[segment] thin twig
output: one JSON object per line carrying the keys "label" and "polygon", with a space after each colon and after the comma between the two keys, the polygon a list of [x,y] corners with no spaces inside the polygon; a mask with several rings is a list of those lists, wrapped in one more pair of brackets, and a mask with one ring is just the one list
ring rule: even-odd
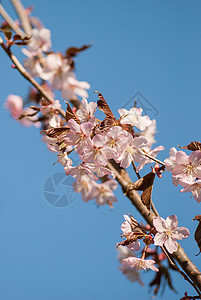
{"label": "thin twig", "polygon": [[30,23],[29,18],[21,2],[19,1],[21,0],[11,0],[11,2],[13,5],[21,21],[22,25],[22,26],[24,30],[27,35],[31,35],[32,28]]}
{"label": "thin twig", "polygon": [[143,150],[145,156],[154,161],[157,163],[161,164],[164,168],[165,167],[165,163],[159,160],[154,157],[152,157],[152,156],[148,154]]}
{"label": "thin twig", "polygon": [[135,161],[132,161],[132,165],[135,172],[139,180],[141,178],[139,172],[138,173],[134,162]]}
{"label": "thin twig", "polygon": [[16,33],[21,36],[24,37],[25,37],[25,34],[20,28],[13,20],[5,10],[1,4],[0,5],[0,13],[3,18],[7,23],[15,32]]}
{"label": "thin twig", "polygon": [[[46,90],[41,87],[37,82],[25,69],[21,64],[17,58],[13,55],[10,49],[4,43],[1,37],[0,38],[0,44],[3,49],[9,57],[15,66],[24,78],[30,82],[40,93],[42,96],[50,102],[54,102],[54,99],[48,94]],[[64,119],[66,115],[64,110],[60,108],[59,112]]]}

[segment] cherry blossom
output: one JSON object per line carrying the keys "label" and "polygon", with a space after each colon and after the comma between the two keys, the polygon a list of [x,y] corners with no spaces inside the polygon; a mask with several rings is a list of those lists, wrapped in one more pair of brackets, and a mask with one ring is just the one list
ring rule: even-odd
{"label": "cherry blossom", "polygon": [[153,264],[155,264],[155,261],[153,260],[148,260],[140,258],[134,257],[129,257],[122,260],[122,265],[128,267],[132,268],[138,271],[142,270],[151,269],[158,272],[159,271],[157,267]]}
{"label": "cherry blossom", "polygon": [[129,111],[123,108],[118,110],[118,111],[121,116],[121,121],[120,119],[121,124],[129,124],[136,127],[141,130],[145,130],[144,129],[152,124],[152,122],[148,116],[142,116],[142,108],[137,108],[133,107]]}
{"label": "cherry blossom", "polygon": [[170,254],[171,253],[176,252],[178,248],[178,244],[176,240],[179,240],[187,238],[190,234],[188,229],[184,227],[178,227],[178,221],[177,216],[173,215],[167,217],[165,221],[161,216],[154,218],[153,223],[154,226],[157,231],[157,232],[154,238],[154,244],[157,246],[162,246],[164,245]]}
{"label": "cherry blossom", "polygon": [[94,114],[97,107],[97,104],[94,102],[89,102],[89,104],[85,98],[83,98],[81,102],[81,108],[77,110],[76,114],[81,123],[87,122],[91,122],[93,123],[95,122],[95,118]]}
{"label": "cherry blossom", "polygon": [[64,168],[66,175],[70,175],[79,180],[83,177],[81,176],[87,175],[94,179],[94,180],[98,180],[98,178],[93,172],[90,165],[86,163],[82,163],[75,167],[71,167],[71,166],[66,168],[66,167]]}
{"label": "cherry blossom", "polygon": [[180,183],[184,188],[180,191],[183,192],[192,192],[192,194],[195,200],[199,203],[201,202],[201,179],[198,179],[198,180],[194,182],[184,181],[180,181]]}
{"label": "cherry blossom", "polygon": [[96,203],[99,205],[105,205],[107,202],[112,208],[112,203],[117,201],[117,200],[112,191],[116,189],[117,187],[117,182],[112,179],[110,179],[105,182],[101,183],[94,182],[94,185],[93,190],[91,196],[94,199],[96,199]]}
{"label": "cherry blossom", "polygon": [[179,150],[176,154],[176,158],[174,167],[172,169],[172,175],[178,179],[179,177],[180,181],[180,185],[183,180],[187,180],[188,181],[193,182],[195,178],[201,178],[201,151],[197,150],[198,151],[193,151],[189,156],[184,152]]}
{"label": "cherry blossom", "polygon": [[117,248],[118,252],[118,257],[120,264],[121,262],[120,270],[121,270],[123,274],[125,274],[128,279],[133,282],[137,282],[136,281],[142,286],[144,286],[144,284],[141,279],[140,277],[140,273],[133,269],[128,266],[124,265],[123,267],[122,262],[122,260],[129,257],[135,256],[135,253],[131,250],[127,248],[129,247],[125,247],[121,245]]}
{"label": "cherry blossom", "polygon": [[117,158],[118,154],[120,153],[122,149],[121,144],[122,146],[122,140],[130,135],[127,131],[123,130],[120,126],[113,126],[113,127],[109,129],[109,130],[106,134],[106,146],[112,150],[107,154],[109,154],[108,158]]}
{"label": "cherry blossom", "polygon": [[43,70],[42,65],[41,67],[40,61],[38,57],[39,56],[33,56],[33,54],[26,49],[22,49],[23,54],[27,56],[27,57],[24,61],[24,67],[29,71],[32,76],[37,77],[38,77],[42,74]]}
{"label": "cherry blossom", "polygon": [[88,82],[82,81],[78,81],[75,77],[75,75],[71,72],[69,72],[69,75],[65,81],[62,87],[62,97],[66,99],[72,99],[76,97],[76,95],[87,98],[88,96],[88,92],[87,94],[86,89],[90,89],[90,86]]}
{"label": "cherry blossom", "polygon": [[81,180],[76,180],[73,184],[73,185],[75,192],[80,193],[81,193],[82,197],[82,200],[85,202],[87,202],[93,198],[92,195],[92,189],[93,191],[95,181],[90,178],[89,176],[85,175],[84,175],[79,179]]}
{"label": "cherry blossom", "polygon": [[112,150],[107,147],[104,147],[104,146],[106,142],[106,137],[102,135],[98,134],[94,136],[92,140],[92,147],[89,148],[85,150],[85,152],[81,155],[80,156],[81,160],[85,162],[89,162],[94,161],[97,165],[102,166],[106,166],[107,164],[108,155],[110,155],[111,151]]}
{"label": "cherry blossom", "polygon": [[22,114],[23,108],[23,99],[20,97],[16,95],[10,94],[7,98],[5,104],[5,108],[9,110],[13,118],[16,119]]}
{"label": "cherry blossom", "polygon": [[122,147],[122,151],[121,154],[117,157],[116,161],[120,162],[120,166],[124,168],[128,168],[130,165],[132,161],[140,162],[142,158],[143,154],[144,155],[141,149],[147,145],[147,140],[143,137],[137,137],[133,138],[130,133],[127,138],[128,139],[122,139],[120,143],[118,144]]}
{"label": "cherry blossom", "polygon": [[71,145],[77,145],[77,150],[80,155],[82,155],[87,147],[87,149],[91,147],[92,147],[92,142],[90,136],[92,132],[93,127],[94,127],[93,123],[90,122],[82,123],[80,126],[75,120],[71,119],[68,121],[68,125],[70,129],[70,130],[69,134],[68,132],[64,140],[66,144]]}
{"label": "cherry blossom", "polygon": [[32,35],[30,42],[29,42],[27,47],[28,51],[32,52],[33,55],[37,55],[40,52],[45,52],[49,50],[50,50],[52,44],[51,43],[51,33],[49,29],[43,28],[39,29],[35,28],[33,30],[32,28],[31,37]]}
{"label": "cherry blossom", "polygon": [[40,77],[44,80],[48,80],[50,83],[52,88],[60,90],[63,86],[66,80],[68,80],[70,73],[71,75],[70,68],[67,58],[63,58],[63,57],[61,53],[51,53],[44,58],[43,63],[43,67],[44,65],[42,72],[40,72]]}

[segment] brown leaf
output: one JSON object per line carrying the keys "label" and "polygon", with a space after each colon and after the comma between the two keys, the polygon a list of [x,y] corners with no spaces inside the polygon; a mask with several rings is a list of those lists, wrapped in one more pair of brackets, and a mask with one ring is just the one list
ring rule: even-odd
{"label": "brown leaf", "polygon": [[12,36],[12,32],[10,31],[8,31],[4,30],[4,33],[7,40],[10,40]]}
{"label": "brown leaf", "polygon": [[99,101],[98,99],[97,103],[99,110],[103,111],[105,113],[106,117],[111,118],[114,120],[116,120],[109,106],[104,98],[102,94],[97,91],[94,92],[97,93],[98,93]]}
{"label": "brown leaf", "polygon": [[66,137],[64,136],[68,133],[69,129],[70,128],[64,127],[60,127],[62,128],[57,127],[59,128],[53,128],[46,130],[41,131],[41,133],[45,133],[48,137],[53,138],[62,137]]}
{"label": "brown leaf", "polygon": [[149,173],[132,184],[130,184],[127,188],[127,192],[128,192],[134,189],[134,190],[143,191],[142,196],[141,194],[141,199],[143,203],[147,208],[149,211],[151,207],[151,198],[153,186],[153,183],[155,178],[155,174],[152,172]]}
{"label": "brown leaf", "polygon": [[67,104],[66,115],[66,119],[67,123],[70,119],[72,119],[78,123],[79,124],[80,123],[77,117],[72,110],[68,102],[64,102]]}
{"label": "brown leaf", "polygon": [[83,51],[91,47],[91,45],[83,45],[83,46],[79,48],[77,47],[71,47],[66,50],[66,54],[68,57],[72,57],[76,56],[79,52]]}
{"label": "brown leaf", "polygon": [[102,131],[107,131],[112,127],[116,125],[117,125],[116,122],[116,120],[109,117],[107,117],[100,123],[99,130]]}
{"label": "brown leaf", "polygon": [[199,223],[195,232],[194,236],[195,240],[197,243],[200,250],[200,251],[196,256],[200,254],[201,252],[201,215],[197,215],[193,220],[197,220]]}
{"label": "brown leaf", "polygon": [[131,230],[133,231],[126,233],[122,234],[121,238],[122,237],[124,237],[127,239],[117,244],[117,248],[119,245],[126,246],[132,244],[134,242],[139,239],[144,239],[148,236],[146,232],[142,226],[137,222],[131,214],[129,214],[130,216],[131,224],[130,222]]}
{"label": "brown leaf", "polygon": [[201,143],[196,141],[193,141],[195,142],[191,142],[189,145],[182,147],[183,146],[179,146],[180,148],[189,150],[193,151],[200,150],[201,152]]}

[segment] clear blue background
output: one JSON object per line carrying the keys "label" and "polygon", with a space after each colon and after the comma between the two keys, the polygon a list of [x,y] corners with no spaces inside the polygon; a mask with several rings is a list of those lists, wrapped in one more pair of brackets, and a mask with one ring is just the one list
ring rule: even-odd
{"label": "clear blue background", "polygon": [[[2,50],[0,54],[1,78],[1,153],[0,251],[0,298],[6,300],[17,299],[26,300],[63,299],[78,300],[122,299],[127,298],[146,300],[152,297],[148,287],[142,288],[136,283],[129,282],[118,269],[115,244],[120,241],[120,226],[123,220],[123,214],[130,211],[139,221],[143,220],[122,194],[120,188],[116,193],[118,200],[111,211],[108,206],[97,208],[93,201],[87,204],[78,196],[72,204],[65,208],[54,208],[47,203],[42,194],[44,182],[52,174],[62,171],[61,165],[53,165],[56,159],[55,155],[47,151],[46,145],[42,143],[39,131],[35,128],[25,128],[10,118],[8,111],[3,109],[3,103],[9,93],[25,96],[29,85],[17,72],[10,67],[11,63]],[[172,146],[185,145],[194,140],[200,140],[201,86],[201,2],[196,0],[142,1],[131,0],[119,1],[67,1],[63,0],[53,1],[24,1],[25,6],[35,5],[33,14],[41,19],[44,25],[52,31],[53,50],[63,51],[70,46],[81,46],[92,41],[93,47],[80,55],[77,59],[77,76],[79,80],[87,80],[91,85],[90,100],[95,101],[98,97],[92,92],[96,90],[102,92],[115,114],[138,90],[158,109],[157,122],[157,145],[163,145],[166,149],[159,157],[164,160]],[[188,227],[192,236],[181,244],[197,266],[201,268],[200,257],[194,257],[199,252],[193,237],[197,223],[192,221],[193,216],[200,214],[200,205],[187,193],[182,195],[178,188],[172,185],[170,174],[164,174],[161,180],[156,180],[153,197],[157,207],[163,217],[173,214],[178,215],[179,225]],[[185,291],[195,294],[186,282],[177,274],[173,274],[175,286],[179,293],[175,294],[167,289],[165,295],[157,299],[180,299]],[[6,0],[2,2],[14,18],[13,8]],[[150,271],[142,277],[147,284],[154,273]],[[19,49],[13,49],[15,53],[20,54]]]}

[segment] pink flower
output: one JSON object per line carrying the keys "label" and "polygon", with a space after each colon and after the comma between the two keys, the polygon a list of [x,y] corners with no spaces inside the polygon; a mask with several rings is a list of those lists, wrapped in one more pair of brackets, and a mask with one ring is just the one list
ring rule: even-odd
{"label": "pink flower", "polygon": [[82,163],[75,167],[72,167],[64,168],[66,175],[70,175],[77,179],[78,180],[79,180],[83,177],[82,176],[86,175],[95,180],[98,180],[98,177],[92,173],[94,172],[92,171],[90,166],[86,163]]}
{"label": "pink flower", "polygon": [[175,166],[173,167],[172,171],[172,175],[177,178],[181,179],[181,181],[188,181],[192,182],[197,178],[201,178],[201,151],[197,150],[198,151],[194,151],[189,155],[191,156],[186,155],[186,153],[182,151],[178,151],[176,154]]}
{"label": "pink flower", "polygon": [[71,72],[69,72],[69,75],[64,83],[62,87],[62,97],[66,99],[72,99],[76,97],[76,95],[86,98],[88,97],[88,92],[87,94],[86,89],[90,89],[90,84],[84,81],[80,81],[76,80],[75,75]]}
{"label": "pink flower", "polygon": [[177,216],[173,215],[170,215],[165,221],[162,217],[158,217],[154,218],[153,223],[154,226],[157,231],[157,232],[154,239],[154,243],[156,246],[160,246],[164,245],[170,254],[171,253],[176,252],[178,248],[178,244],[175,239],[180,240],[187,238],[190,234],[188,229],[184,227],[178,227],[178,221]]}
{"label": "pink flower", "polygon": [[93,199],[92,195],[92,191],[94,187],[95,181],[93,180],[88,176],[87,175],[83,175],[80,179],[81,180],[76,180],[73,184],[73,185],[75,192],[80,193],[81,193],[82,197],[82,199],[84,202],[88,202],[89,200]]}
{"label": "pink flower", "polygon": [[22,114],[23,108],[23,99],[20,97],[16,95],[10,94],[7,98],[5,104],[5,108],[9,110],[13,118],[16,119]]}
{"label": "pink flower", "polygon": [[122,150],[121,154],[118,156],[116,160],[119,162],[120,162],[120,166],[124,168],[128,168],[130,165],[132,161],[140,162],[144,153],[142,152],[142,148],[146,146],[147,142],[147,140],[143,137],[137,137],[133,138],[130,133],[129,136],[128,135],[127,139],[122,139],[119,144]]}
{"label": "pink flower", "polygon": [[42,51],[45,52],[51,49],[51,31],[45,28],[38,29],[34,28],[32,31],[31,35],[32,35],[30,42],[29,42],[27,47],[28,51],[32,52],[34,54],[32,55],[37,55],[38,53]]}
{"label": "pink flower", "polygon": [[80,126],[75,120],[71,119],[68,121],[68,125],[70,129],[70,131],[66,136],[64,140],[66,144],[71,145],[77,145],[77,150],[80,155],[81,155],[84,153],[85,149],[92,147],[92,142],[90,136],[92,134],[92,130],[94,126],[93,123],[90,122],[82,123]]}
{"label": "pink flower", "polygon": [[121,270],[123,274],[125,274],[128,279],[133,282],[137,281],[141,286],[145,286],[144,285],[140,277],[140,273],[133,269],[129,267],[125,266],[122,265],[122,260],[129,257],[135,256],[135,253],[131,250],[127,248],[129,247],[125,247],[121,245],[117,248],[118,252],[118,258],[121,264],[120,269]]}
{"label": "pink flower", "polygon": [[132,126],[134,126],[141,130],[145,130],[144,129],[152,124],[152,122],[148,116],[142,116],[142,108],[137,108],[133,107],[129,111],[123,108],[124,109],[119,109],[118,111],[121,116],[121,124],[129,124]]}
{"label": "pink flower", "polygon": [[154,264],[155,264],[155,261],[153,260],[145,260],[141,258],[132,257],[128,257],[128,258],[122,260],[122,265],[128,267],[133,268],[138,271],[142,270],[151,269],[158,272],[159,271]]}
{"label": "pink flower", "polygon": [[194,182],[184,181],[180,181],[180,184],[185,188],[180,191],[182,192],[192,192],[192,194],[195,200],[199,203],[201,202],[201,179],[198,179],[198,180]]}
{"label": "pink flower", "polygon": [[94,187],[91,196],[92,198],[96,199],[97,204],[100,205],[105,205],[107,202],[111,207],[112,205],[112,203],[117,201],[117,200],[112,191],[116,189],[117,187],[117,182],[112,179],[110,179],[105,182],[101,183],[98,183],[94,182]]}
{"label": "pink flower", "polygon": [[37,56],[33,56],[33,54],[26,49],[22,49],[23,54],[27,56],[27,57],[24,61],[24,67],[29,71],[31,75],[35,77],[39,77],[43,70],[42,66],[41,65],[38,57]]}
{"label": "pink flower", "polygon": [[106,166],[108,159],[108,155],[110,155],[111,149],[107,148],[109,147],[104,147],[106,142],[106,137],[102,135],[98,134],[94,136],[92,140],[92,147],[86,149],[82,155],[80,155],[81,160],[85,162],[90,162],[92,161],[96,163],[97,165],[102,166]]}
{"label": "pink flower", "polygon": [[113,127],[109,129],[109,130],[106,134],[106,148],[107,146],[110,150],[111,148],[110,154],[108,158],[112,158],[116,159],[118,155],[121,151],[122,149],[121,145],[122,145],[121,141],[128,137],[130,135],[127,131],[123,130],[120,126],[113,126]]}
{"label": "pink flower", "polygon": [[50,84],[53,89],[58,89],[58,90],[62,89],[63,85],[65,82],[69,77],[71,73],[70,71],[70,67],[67,59],[62,57],[63,56],[59,53],[54,53],[47,55],[45,59],[44,59],[42,72],[40,73],[40,77],[44,80],[49,80]]}
{"label": "pink flower", "polygon": [[89,104],[85,98],[83,98],[81,102],[81,108],[77,110],[76,114],[81,122],[82,123],[86,122],[90,122],[94,123],[95,122],[95,118],[94,114],[97,107],[97,104],[94,102],[90,102]]}

